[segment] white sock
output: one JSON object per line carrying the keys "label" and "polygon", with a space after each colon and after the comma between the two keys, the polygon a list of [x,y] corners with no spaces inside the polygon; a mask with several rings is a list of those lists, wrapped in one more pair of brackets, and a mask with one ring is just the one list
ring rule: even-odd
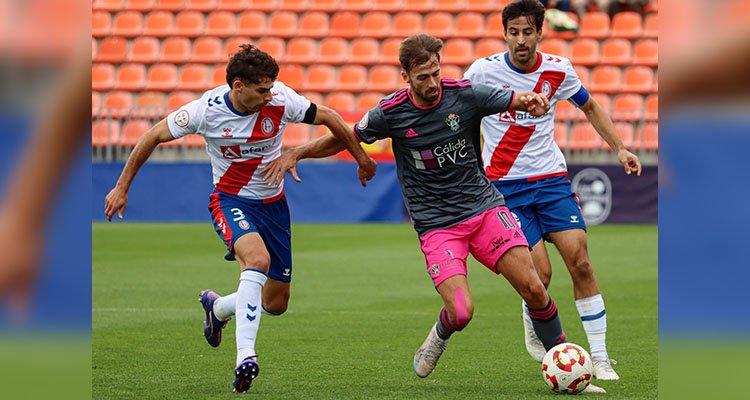
{"label": "white sock", "polygon": [[597,294],[591,297],[580,299],[575,301],[578,312],[581,317],[582,323],[588,339],[591,351],[592,358],[604,358],[608,357],[606,347],[606,331],[607,327],[605,306],[601,294]]}
{"label": "white sock", "polygon": [[240,281],[236,296],[236,332],[237,354],[237,365],[239,365],[246,357],[256,355],[255,348],[255,343],[259,326],[261,314],[261,297],[262,289],[267,279],[266,274],[257,270],[249,269],[241,272]]}
{"label": "white sock", "polygon": [[215,301],[213,307],[213,311],[215,316],[221,321],[225,321],[235,315],[236,306],[236,302],[237,292],[224,296],[223,296]]}

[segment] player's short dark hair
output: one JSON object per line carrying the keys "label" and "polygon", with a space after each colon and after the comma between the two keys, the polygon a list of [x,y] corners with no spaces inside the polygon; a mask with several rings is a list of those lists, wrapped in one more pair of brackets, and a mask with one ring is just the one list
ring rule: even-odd
{"label": "player's short dark hair", "polygon": [[542,29],[545,13],[545,7],[539,0],[518,0],[510,3],[503,8],[502,15],[502,21],[505,32],[508,28],[508,21],[522,16],[533,17],[535,26],[538,32]]}
{"label": "player's short dark hair", "polygon": [[242,44],[240,50],[232,56],[226,68],[226,80],[231,88],[235,79],[239,79],[244,83],[252,83],[257,84],[266,78],[275,81],[279,72],[279,67],[275,60],[270,55],[251,44]]}
{"label": "player's short dark hair", "polygon": [[438,61],[440,61],[440,52],[443,47],[443,41],[433,36],[426,34],[418,34],[409,37],[400,43],[399,52],[399,61],[402,67],[407,73],[415,66],[429,62],[433,55],[437,56]]}

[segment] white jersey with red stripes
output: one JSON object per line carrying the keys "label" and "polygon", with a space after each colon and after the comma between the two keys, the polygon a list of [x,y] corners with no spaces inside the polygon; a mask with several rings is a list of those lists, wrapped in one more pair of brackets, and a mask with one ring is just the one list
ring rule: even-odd
{"label": "white jersey with red stripes", "polygon": [[565,175],[567,170],[566,162],[560,149],[554,141],[554,112],[557,102],[561,100],[569,100],[577,106],[583,105],[589,98],[589,94],[582,85],[570,61],[565,58],[537,51],[538,61],[534,67],[528,70],[521,70],[512,65],[509,58],[510,53],[507,52],[476,60],[465,73],[465,78],[474,82],[511,89],[517,92],[532,91],[546,95],[551,103],[550,111],[541,117],[534,117],[523,111],[506,112],[485,117],[481,125],[484,142],[482,156],[486,173],[490,180],[538,179],[549,176]]}
{"label": "white jersey with red stripes", "polygon": [[282,134],[287,124],[301,122],[311,102],[281,82],[276,81],[271,89],[272,100],[257,113],[241,113],[234,108],[229,100],[229,87],[224,85],[205,92],[202,97],[185,105],[172,113],[167,118],[169,129],[173,137],[178,138],[188,134],[198,134],[204,137],[206,142],[206,149],[211,161],[215,189],[227,193],[251,199],[266,200],[280,196],[283,190],[283,184],[278,187],[270,186],[263,182],[259,171],[270,162],[280,156],[282,145]]}

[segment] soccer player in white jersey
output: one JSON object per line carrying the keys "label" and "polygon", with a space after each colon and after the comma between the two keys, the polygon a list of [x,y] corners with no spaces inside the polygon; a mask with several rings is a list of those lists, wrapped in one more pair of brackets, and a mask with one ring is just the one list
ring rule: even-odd
{"label": "soccer player in white jersey", "polygon": [[[569,271],[573,281],[575,302],[590,344],[595,376],[603,380],[615,380],[620,378],[612,368],[605,344],[606,326],[606,314],[603,300],[587,251],[586,227],[575,195],[567,178],[567,167],[563,154],[553,140],[554,110],[558,101],[565,100],[570,101],[584,112],[588,120],[616,154],[626,173],[641,175],[641,164],[638,158],[624,147],[606,111],[593,99],[582,85],[569,60],[559,56],[535,51],[541,38],[545,9],[537,0],[521,0],[509,4],[503,9],[502,20],[509,51],[474,61],[464,76],[472,82],[505,87],[515,90],[540,92],[550,99],[551,111],[539,118],[520,111],[499,113],[482,119],[482,133],[484,140],[482,156],[487,176],[504,196],[508,206],[521,226],[532,248],[533,261],[543,283],[548,287],[551,277],[551,264],[544,243],[545,239],[555,244]],[[534,359],[541,362],[545,352],[531,325],[525,303],[523,311],[527,350]]]}
{"label": "soccer player in white jersey", "polygon": [[224,259],[238,261],[240,268],[240,283],[236,293],[221,298],[211,290],[202,291],[200,299],[205,311],[204,334],[209,344],[215,347],[220,344],[222,329],[233,314],[238,316],[236,323],[237,359],[233,387],[236,392],[246,392],[259,372],[255,343],[262,312],[277,315],[284,313],[289,302],[291,274],[291,238],[289,210],[282,186],[268,186],[260,177],[260,169],[281,155],[283,129],[290,123],[303,123],[327,126],[352,154],[359,164],[358,175],[363,186],[375,174],[376,164],[364,151],[342,118],[331,109],[312,103],[276,79],[279,71],[278,63],[270,56],[253,45],[243,45],[227,64],[227,85],[208,90],[202,97],[181,107],[146,132],[138,141],[126,163],[116,185],[106,197],[105,212],[109,221],[116,212],[121,219],[127,203],[127,193],[135,175],[157,145],[192,133],[204,136],[213,172],[214,191],[210,194],[209,208],[216,231],[226,244],[228,252]]}

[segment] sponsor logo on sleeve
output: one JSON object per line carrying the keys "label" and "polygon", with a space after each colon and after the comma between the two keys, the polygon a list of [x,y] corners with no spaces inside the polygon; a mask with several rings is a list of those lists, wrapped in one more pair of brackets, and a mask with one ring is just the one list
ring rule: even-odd
{"label": "sponsor logo on sleeve", "polygon": [[174,120],[175,124],[179,127],[184,128],[188,125],[189,121],[189,114],[187,110],[181,110],[175,115]]}
{"label": "sponsor logo on sleeve", "polygon": [[363,130],[367,128],[369,120],[369,113],[366,113],[356,126],[361,130]]}

